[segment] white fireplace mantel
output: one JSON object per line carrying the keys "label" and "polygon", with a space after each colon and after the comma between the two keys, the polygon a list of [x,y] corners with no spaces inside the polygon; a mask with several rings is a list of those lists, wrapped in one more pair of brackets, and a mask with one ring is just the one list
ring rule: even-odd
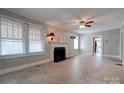
{"label": "white fireplace mantel", "polygon": [[68,44],[65,42],[49,42],[50,50],[50,60],[53,61],[54,59],[54,48],[57,47],[65,47],[66,53],[66,57],[68,57]]}

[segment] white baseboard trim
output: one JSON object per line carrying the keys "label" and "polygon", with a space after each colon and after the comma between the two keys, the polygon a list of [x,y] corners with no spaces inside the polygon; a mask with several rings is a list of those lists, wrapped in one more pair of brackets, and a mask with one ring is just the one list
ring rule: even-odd
{"label": "white baseboard trim", "polygon": [[123,67],[124,66],[124,62],[122,62]]}
{"label": "white baseboard trim", "polygon": [[120,58],[120,56],[110,55],[103,55],[103,57],[109,57],[116,58]]}
{"label": "white baseboard trim", "polygon": [[74,53],[76,54],[72,54],[67,57],[71,57],[79,55],[79,53]]}
{"label": "white baseboard trim", "polygon": [[0,71],[0,75],[1,75],[12,72],[16,71],[27,68],[31,67],[45,63],[50,62],[50,59],[48,59],[46,60],[40,61],[32,63],[25,64],[13,67],[8,68],[1,70]]}
{"label": "white baseboard trim", "polygon": [[91,53],[80,53],[80,55],[86,55],[91,56],[93,54]]}

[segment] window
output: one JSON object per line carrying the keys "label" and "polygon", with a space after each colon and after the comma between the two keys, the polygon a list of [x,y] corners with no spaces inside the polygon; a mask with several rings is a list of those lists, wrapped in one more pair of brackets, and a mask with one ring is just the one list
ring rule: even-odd
{"label": "window", "polygon": [[[4,58],[19,57],[25,55],[23,56],[30,55],[30,52],[32,56],[33,53],[36,55],[36,54],[40,54],[39,53],[35,53],[33,52],[40,52],[44,52],[44,32],[42,28],[44,27],[38,26],[40,25],[29,23],[31,24],[29,24],[22,20],[19,20],[14,18],[6,17],[5,15],[5,18],[0,16],[0,58]],[[15,21],[16,20],[18,21]]]}
{"label": "window", "polygon": [[78,49],[78,36],[76,36],[76,38],[74,40],[74,49]]}
{"label": "window", "polygon": [[20,54],[24,53],[23,42],[22,32],[23,32],[22,28],[22,24],[18,22],[12,21],[7,19],[1,18],[1,24],[0,22],[1,26],[1,37],[0,39],[1,43],[0,41],[1,45],[1,54],[4,55],[19,54]]}
{"label": "window", "polygon": [[34,26],[30,25],[29,28],[29,52],[43,52],[43,34],[40,27],[38,26]]}

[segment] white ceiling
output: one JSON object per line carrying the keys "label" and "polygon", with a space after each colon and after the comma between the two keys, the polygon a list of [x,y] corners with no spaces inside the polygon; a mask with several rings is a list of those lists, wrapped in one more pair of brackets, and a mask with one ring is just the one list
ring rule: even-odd
{"label": "white ceiling", "polygon": [[[120,28],[121,23],[124,17],[124,9],[111,9],[103,8],[105,9],[99,8],[67,8],[8,8],[10,9],[5,9],[13,12],[14,12],[21,15],[29,17],[34,19],[45,23],[48,24],[62,28],[71,31],[75,31],[81,33],[86,32],[101,31],[113,29],[118,28]],[[90,21],[90,20],[94,21],[94,22],[90,28],[87,27],[82,29],[79,29],[79,24],[75,25],[72,24],[76,23],[75,24],[79,22],[81,20],[85,20]]]}

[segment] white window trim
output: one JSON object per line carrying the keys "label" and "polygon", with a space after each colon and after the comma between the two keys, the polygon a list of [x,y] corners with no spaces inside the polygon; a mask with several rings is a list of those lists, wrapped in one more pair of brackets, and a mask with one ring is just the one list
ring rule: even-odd
{"label": "white window trim", "polygon": [[[78,39],[78,48],[76,49],[75,48],[74,46],[74,50],[78,50],[79,50],[79,39],[79,35],[76,35],[76,37],[78,37],[77,41]],[[76,39],[75,37],[74,41]]]}
{"label": "white window trim", "polygon": [[8,55],[4,55],[0,56],[0,59],[8,59],[13,58],[24,57],[37,55],[42,55],[47,53],[44,52],[35,52],[31,53],[27,53],[17,54]]}
{"label": "white window trim", "polygon": [[[1,54],[1,18],[5,18],[13,21],[20,22],[22,23],[23,27],[23,31],[22,35],[23,37],[23,41],[24,53],[20,54],[16,54],[6,55],[2,55],[0,54],[0,60],[5,59],[15,58],[22,57],[30,56],[37,55],[41,55],[44,54],[42,55],[46,54],[45,49],[45,42],[43,41],[44,46],[43,44],[44,50],[40,52],[29,52],[29,44],[28,35],[29,37],[28,32],[29,31],[28,28],[29,30],[28,25],[29,23],[27,22],[22,20],[7,16],[3,15],[0,14],[0,52]],[[34,24],[32,25],[41,27],[41,31],[42,30],[44,30],[44,28],[43,26],[38,24],[32,23],[29,24]],[[44,31],[43,32],[43,37],[44,35],[43,40],[45,40],[44,32],[45,33]]]}
{"label": "white window trim", "polygon": [[21,23],[25,23],[27,21],[25,21],[12,17],[0,14],[0,18],[3,18],[14,21]]}

